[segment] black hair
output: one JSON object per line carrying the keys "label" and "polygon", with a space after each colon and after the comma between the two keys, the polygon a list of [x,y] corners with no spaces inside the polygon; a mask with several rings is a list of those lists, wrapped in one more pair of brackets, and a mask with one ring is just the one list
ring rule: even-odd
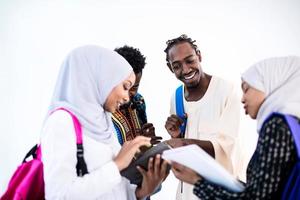
{"label": "black hair", "polygon": [[166,54],[166,60],[169,67],[169,57],[168,53],[171,48],[175,45],[180,43],[187,42],[190,44],[195,51],[196,53],[200,53],[200,50],[199,50],[197,45],[195,44],[196,40],[193,40],[186,35],[187,34],[182,34],[182,35],[176,38],[169,40],[166,42],[167,46],[165,50],[164,51]]}
{"label": "black hair", "polygon": [[134,73],[141,73],[143,69],[146,64],[145,60],[146,58],[140,51],[139,49],[135,48],[125,45],[123,47],[117,48],[113,50],[115,51],[125,58],[130,65],[132,66]]}

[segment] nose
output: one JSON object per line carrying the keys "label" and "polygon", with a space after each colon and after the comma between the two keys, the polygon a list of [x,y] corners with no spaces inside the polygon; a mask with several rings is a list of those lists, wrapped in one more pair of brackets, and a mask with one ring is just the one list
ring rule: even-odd
{"label": "nose", "polygon": [[189,73],[190,69],[190,67],[184,62],[182,65],[182,73],[185,74]]}
{"label": "nose", "polygon": [[245,104],[245,99],[244,95],[242,95],[241,102],[243,104]]}
{"label": "nose", "polygon": [[129,92],[130,91],[126,92],[123,98],[124,103],[130,102],[129,101]]}

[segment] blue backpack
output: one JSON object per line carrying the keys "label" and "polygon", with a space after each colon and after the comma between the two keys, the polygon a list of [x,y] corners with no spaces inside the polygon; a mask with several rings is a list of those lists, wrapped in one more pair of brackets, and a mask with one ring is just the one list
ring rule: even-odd
{"label": "blue backpack", "polygon": [[185,134],[187,119],[185,115],[183,101],[183,84],[176,89],[175,98],[176,112],[177,116],[178,116],[185,122],[180,126],[181,134],[181,138],[184,138]]}
{"label": "blue backpack", "polygon": [[299,200],[300,198],[300,126],[297,121],[293,116],[289,115],[282,115],[286,120],[290,128],[292,135],[294,139],[297,153],[297,161],[290,174],[283,191],[281,199],[286,200]]}

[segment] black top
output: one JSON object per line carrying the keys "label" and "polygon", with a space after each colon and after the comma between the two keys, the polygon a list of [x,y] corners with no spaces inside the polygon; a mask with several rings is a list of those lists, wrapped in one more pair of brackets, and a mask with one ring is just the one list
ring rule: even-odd
{"label": "black top", "polygon": [[259,200],[264,199],[280,199],[282,193],[284,188],[284,185],[297,159],[297,154],[295,145],[289,128],[287,123],[283,117],[277,115],[270,118],[264,124],[260,132],[256,149],[251,159],[247,169],[247,182],[245,185],[245,190],[239,193],[230,191],[225,188],[202,179],[196,183],[193,192],[197,196],[203,200],[208,199],[220,199],[224,200],[229,199],[255,199]]}

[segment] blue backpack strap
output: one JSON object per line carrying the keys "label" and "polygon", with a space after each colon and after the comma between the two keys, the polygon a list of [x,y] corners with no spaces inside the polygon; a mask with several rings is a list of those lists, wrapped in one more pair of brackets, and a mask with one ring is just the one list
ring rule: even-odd
{"label": "blue backpack strap", "polygon": [[297,152],[298,158],[300,161],[300,124],[299,126],[298,122],[293,116],[289,115],[285,115],[285,118],[288,123],[289,126],[291,130],[292,135],[294,139],[295,144]]}
{"label": "blue backpack strap", "polygon": [[180,126],[181,134],[180,132],[181,138],[184,138],[185,131],[186,127],[187,119],[185,115],[183,101],[183,85],[182,85],[180,86],[176,89],[175,100],[176,108],[176,112],[177,116],[178,116],[185,122]]}
{"label": "blue backpack strap", "polygon": [[293,116],[289,115],[284,115],[285,118],[288,124],[291,131],[291,133],[295,143],[297,154],[297,158],[298,156],[297,162],[293,168],[285,185],[281,198],[285,200],[288,199],[299,199],[300,197],[300,193],[299,189],[300,185],[300,126],[297,121]]}

